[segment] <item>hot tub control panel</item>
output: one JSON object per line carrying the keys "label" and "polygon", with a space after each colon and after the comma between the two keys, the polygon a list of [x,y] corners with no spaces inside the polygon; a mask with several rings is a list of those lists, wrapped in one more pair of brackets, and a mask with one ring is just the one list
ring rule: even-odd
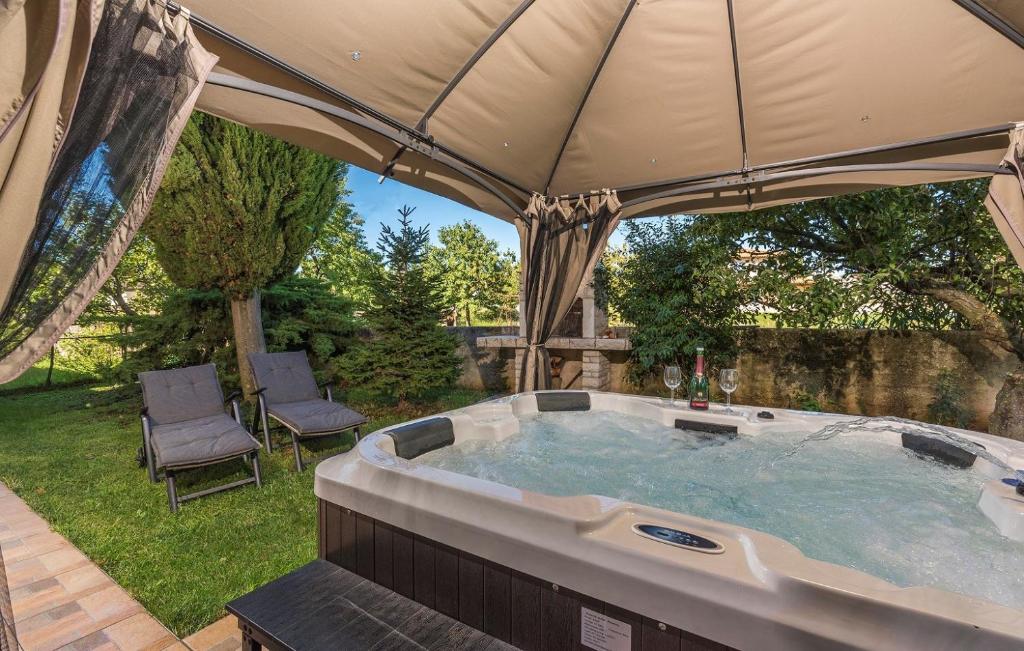
{"label": "hot tub control panel", "polygon": [[651,524],[636,524],[632,527],[634,532],[641,536],[663,543],[695,551],[715,554],[724,552],[724,547],[717,542],[696,534],[667,527]]}

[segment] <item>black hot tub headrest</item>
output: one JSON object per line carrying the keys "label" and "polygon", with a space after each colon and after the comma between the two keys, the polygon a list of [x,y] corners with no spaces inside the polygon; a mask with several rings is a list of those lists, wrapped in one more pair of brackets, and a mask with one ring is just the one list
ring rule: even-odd
{"label": "black hot tub headrest", "polygon": [[[903,447],[917,454],[950,466],[961,468],[971,468],[976,461],[977,455],[947,442],[922,435],[909,432],[903,432],[901,437]],[[978,444],[983,449],[985,447]]]}
{"label": "black hot tub headrest", "polygon": [[556,391],[552,392],[543,392],[535,394],[538,411],[542,412],[555,411],[587,411],[591,409],[590,394],[585,391]]}
{"label": "black hot tub headrest", "polygon": [[397,456],[407,459],[412,459],[420,455],[454,443],[454,431],[452,421],[446,417],[435,417],[394,428],[387,432],[394,442]]}

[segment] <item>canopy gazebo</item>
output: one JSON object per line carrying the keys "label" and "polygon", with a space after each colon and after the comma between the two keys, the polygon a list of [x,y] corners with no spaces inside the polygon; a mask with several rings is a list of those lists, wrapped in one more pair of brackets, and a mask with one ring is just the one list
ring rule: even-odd
{"label": "canopy gazebo", "polygon": [[441,195],[516,224],[523,240],[523,335],[529,343],[522,388],[545,387],[547,382],[545,342],[570,305],[620,217],[753,209],[881,187],[994,176],[989,207],[1017,260],[1024,263],[1024,210],[1019,163],[1024,115],[1024,9],[1008,0],[815,0],[640,0],[437,0],[430,2],[305,2],[197,0],[186,5],[136,0],[5,0],[0,11],[0,93],[7,110],[0,125],[0,216],[5,234],[0,283],[4,308],[0,336],[0,381],[11,379],[37,360],[75,319],[123,253],[144,216],[183,121],[193,106]]}

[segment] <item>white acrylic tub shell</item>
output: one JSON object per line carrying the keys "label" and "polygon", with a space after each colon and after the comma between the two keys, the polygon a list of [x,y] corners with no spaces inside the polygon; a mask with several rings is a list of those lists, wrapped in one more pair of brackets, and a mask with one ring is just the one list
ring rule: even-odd
{"label": "white acrylic tub shell", "polygon": [[[782,539],[749,529],[600,496],[553,497],[409,462],[394,455],[393,440],[382,431],[368,436],[349,452],[318,464],[314,490],[318,497],[395,526],[707,638],[741,649],[1024,649],[1024,611],[926,586],[903,588],[855,570],[805,557],[797,548]],[[613,410],[673,425],[676,418],[735,424],[741,435],[756,436],[784,430],[813,432],[829,423],[850,417],[773,409],[774,421],[758,421],[756,408],[739,407],[737,415],[693,411],[655,398],[590,392],[592,409]],[[532,392],[443,413],[454,423],[456,443],[475,438],[499,440],[518,432],[518,416],[538,411]],[[1024,499],[997,479],[1004,473],[979,457],[974,468],[993,478],[984,485],[980,506],[1005,535],[1018,534],[1024,541]],[[697,553],[638,536],[631,528],[641,522],[688,530],[723,545],[723,554]],[[957,430],[1015,468],[1024,468],[1024,445],[1009,440]],[[900,436],[893,434],[892,445],[900,445]]]}

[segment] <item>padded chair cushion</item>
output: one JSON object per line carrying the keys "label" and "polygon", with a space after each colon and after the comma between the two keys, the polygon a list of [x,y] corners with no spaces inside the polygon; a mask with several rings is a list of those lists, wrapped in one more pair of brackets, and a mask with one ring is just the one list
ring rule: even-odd
{"label": "padded chair cushion", "polygon": [[199,418],[224,414],[223,408],[224,398],[216,374],[216,367],[212,364],[177,369],[139,372],[139,379],[142,386],[144,402],[148,410],[149,417],[154,424],[165,424],[183,422]]}
{"label": "padded chair cushion", "polygon": [[154,426],[151,439],[157,468],[182,468],[194,466],[238,456],[258,449],[259,445],[234,419],[222,412],[218,415],[173,423]]}
{"label": "padded chair cushion", "polygon": [[263,353],[252,353],[248,355],[256,386],[265,388],[264,397],[269,405],[319,399],[320,394],[305,352],[295,352]]}
{"label": "padded chair cushion", "polygon": [[279,404],[268,407],[268,413],[276,418],[300,435],[312,435],[336,432],[365,423],[368,419],[357,412],[341,404],[319,399]]}

